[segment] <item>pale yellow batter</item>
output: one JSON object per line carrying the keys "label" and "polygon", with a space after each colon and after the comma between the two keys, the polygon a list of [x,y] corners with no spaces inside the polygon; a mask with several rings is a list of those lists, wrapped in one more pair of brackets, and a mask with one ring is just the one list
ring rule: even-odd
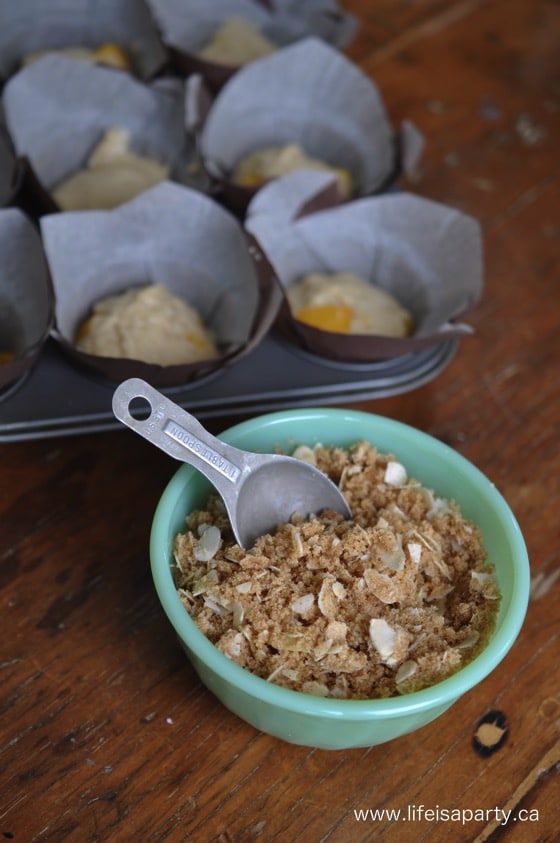
{"label": "pale yellow batter", "polygon": [[79,329],[75,346],[82,352],[101,356],[133,359],[164,366],[185,364],[218,357],[219,353],[211,334],[205,327],[197,311],[184,300],[174,295],[164,285],[154,284],[131,289],[121,294],[102,299],[94,305],[92,314]]}
{"label": "pale yellow batter", "polygon": [[413,326],[412,316],[391,294],[351,273],[340,272],[332,274],[315,273],[306,276],[288,289],[287,296],[294,317],[300,321],[322,330],[348,334],[371,334],[398,337],[404,337],[411,333]]}
{"label": "pale yellow batter", "polygon": [[78,47],[65,47],[54,50],[50,50],[38,51],[27,55],[21,63],[25,66],[30,65],[44,56],[52,53],[96,64],[101,64],[118,69],[125,70],[131,70],[131,62],[126,52],[120,45],[113,42],[107,42],[96,48]]}
{"label": "pale yellow batter", "polygon": [[129,200],[167,178],[170,172],[170,167],[147,157],[139,155],[130,148],[130,140],[128,132],[120,127],[106,130],[101,140],[94,148],[84,169],[78,171],[60,183],[53,191],[53,197],[60,208],[65,211],[104,209],[109,210]]}
{"label": "pale yellow batter", "polygon": [[276,146],[266,147],[255,151],[240,160],[234,169],[232,181],[244,187],[257,187],[269,180],[283,176],[300,169],[331,172],[337,176],[339,191],[344,198],[348,198],[353,192],[352,178],[347,169],[334,167],[310,155],[297,143],[293,143],[283,146]]}
{"label": "pale yellow batter", "polygon": [[249,63],[254,60],[268,55],[276,51],[277,46],[264,36],[252,22],[238,17],[232,17],[219,26],[208,43],[197,53],[198,57],[216,63],[236,67],[240,67]]}

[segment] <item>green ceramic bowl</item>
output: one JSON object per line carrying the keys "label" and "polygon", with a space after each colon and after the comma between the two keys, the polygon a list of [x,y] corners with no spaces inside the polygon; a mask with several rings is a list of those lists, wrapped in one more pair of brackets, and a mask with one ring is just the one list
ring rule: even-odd
{"label": "green ceramic bowl", "polygon": [[502,660],[515,641],[524,620],[529,594],[529,565],[524,541],[512,512],[492,483],[476,468],[447,445],[411,427],[389,419],[362,412],[339,409],[306,409],[284,411],[260,416],[228,429],[220,438],[236,446],[255,451],[291,450],[299,444],[349,446],[360,440],[369,440],[382,452],[390,452],[407,467],[408,473],[442,496],[455,499],[465,515],[481,528],[490,560],[494,563],[503,596],[496,631],[483,652],[463,669],[435,686],[402,696],[378,700],[340,700],[316,697],[276,686],[239,667],[216,649],[195,625],[177,597],[171,573],[173,538],[184,529],[186,513],[202,504],[211,490],[208,482],[189,466],[180,467],[165,489],[154,516],[150,550],[153,579],[162,606],[200,678],[227,708],[259,730],[292,743],[326,749],[376,746],[417,729],[438,717],[465,693],[482,681]]}

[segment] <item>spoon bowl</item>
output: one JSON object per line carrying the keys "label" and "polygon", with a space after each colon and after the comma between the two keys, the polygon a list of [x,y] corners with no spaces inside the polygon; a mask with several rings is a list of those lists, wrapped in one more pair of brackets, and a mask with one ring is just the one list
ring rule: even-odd
{"label": "spoon bowl", "polygon": [[[222,498],[237,542],[243,549],[252,546],[258,537],[274,531],[279,524],[289,522],[294,515],[304,518],[328,509],[338,512],[346,519],[352,516],[345,498],[335,484],[318,469],[300,459],[280,454],[261,454],[245,451],[223,442],[208,432],[195,417],[140,378],[132,378],[121,383],[114,392],[112,406],[116,418],[173,458],[191,465],[202,473],[214,486]],[[147,411],[140,416],[134,414],[134,405],[140,398]]]}

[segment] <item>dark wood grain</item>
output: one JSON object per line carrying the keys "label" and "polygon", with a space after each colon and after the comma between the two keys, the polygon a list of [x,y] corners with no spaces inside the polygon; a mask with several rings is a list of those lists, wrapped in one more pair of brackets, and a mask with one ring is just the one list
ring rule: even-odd
{"label": "dark wood grain", "polygon": [[[0,446],[0,840],[82,843],[141,841],[356,843],[379,839],[399,843],[422,841],[558,841],[560,738],[559,636],[560,364],[560,5],[552,0],[379,0],[347,0],[345,7],[359,15],[363,25],[347,53],[378,83],[394,125],[410,118],[426,136],[426,152],[408,189],[475,215],[484,229],[486,287],[483,299],[470,318],[477,333],[464,341],[451,365],[433,382],[408,394],[353,406],[408,422],[448,442],[485,472],[507,498],[524,532],[531,559],[534,593],[520,638],[497,670],[437,721],[418,732],[376,749],[330,752],[288,745],[256,731],[225,710],[198,682],[158,605],[148,568],[148,536],[153,509],[176,464],[126,431]],[[406,809],[408,805],[489,812],[464,824],[432,820],[357,822],[355,809]],[[491,708],[505,712],[509,735],[500,751],[484,759],[472,749],[472,735],[481,716]],[[495,807],[513,809],[507,829],[498,827],[489,811]],[[538,812],[538,823],[514,820],[519,810]],[[232,423],[225,419],[209,423],[215,433]]]}

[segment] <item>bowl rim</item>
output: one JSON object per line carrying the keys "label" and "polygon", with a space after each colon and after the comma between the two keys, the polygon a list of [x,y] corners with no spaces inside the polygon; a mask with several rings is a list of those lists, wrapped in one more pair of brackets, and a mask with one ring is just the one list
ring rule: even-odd
{"label": "bowl rim", "polygon": [[163,491],[154,513],[150,536],[150,555],[153,580],[162,607],[180,640],[207,668],[246,695],[290,712],[353,721],[368,721],[415,714],[439,706],[447,706],[487,677],[502,660],[513,645],[522,626],[528,605],[530,580],[529,560],[526,545],[518,523],[508,504],[492,482],[472,463],[448,445],[427,433],[397,420],[364,411],[338,408],[298,408],[259,415],[228,428],[218,437],[234,445],[239,437],[265,427],[285,424],[289,421],[305,421],[330,420],[366,423],[400,437],[413,437],[422,448],[434,449],[472,479],[483,491],[508,533],[513,557],[516,561],[509,604],[501,618],[496,632],[487,646],[477,657],[456,673],[436,684],[418,691],[392,697],[362,700],[314,696],[279,686],[253,674],[222,654],[198,628],[185,609],[176,591],[168,561],[171,552],[167,534],[170,509],[174,507],[186,485],[199,474],[191,466],[183,465],[174,474]]}

